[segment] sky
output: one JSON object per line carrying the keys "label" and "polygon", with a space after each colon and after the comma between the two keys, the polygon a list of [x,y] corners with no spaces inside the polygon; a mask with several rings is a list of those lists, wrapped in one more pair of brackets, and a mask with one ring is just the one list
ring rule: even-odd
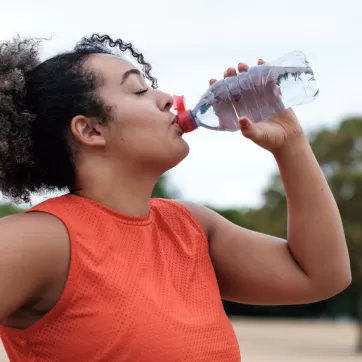
{"label": "sky", "polygon": [[[241,61],[254,65],[259,57],[270,62],[293,50],[302,50],[306,55],[314,71],[321,93],[315,102],[294,108],[306,133],[312,132],[322,127],[333,127],[345,117],[352,115],[362,115],[362,65],[362,32],[360,22],[362,4],[361,0],[305,0],[301,1],[273,0],[244,1],[240,0],[185,0],[178,2],[159,0],[118,1],[106,0],[96,2],[80,0],[44,1],[1,1],[0,40],[6,40],[15,35],[53,37],[44,46],[42,55],[44,59],[60,51],[69,50],[83,36],[96,32],[131,41],[142,52],[153,67],[153,75],[158,78],[160,89],[172,94],[185,95],[188,107],[192,108],[208,87],[208,80],[213,77],[220,78],[228,66],[235,66]],[[170,184],[179,190],[185,199],[219,207],[258,207],[262,202],[262,192],[277,169],[272,155],[245,139],[239,132],[223,133],[199,129],[184,136],[190,146],[191,152],[187,159],[168,173]],[[43,198],[34,197],[34,204]]]}

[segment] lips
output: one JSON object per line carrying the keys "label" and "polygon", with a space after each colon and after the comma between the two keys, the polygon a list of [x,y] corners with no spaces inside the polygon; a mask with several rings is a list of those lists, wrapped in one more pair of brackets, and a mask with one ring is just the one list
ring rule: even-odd
{"label": "lips", "polygon": [[177,118],[179,117],[175,116],[171,123],[171,125],[173,125],[177,123]]}
{"label": "lips", "polygon": [[181,135],[184,133],[184,132],[178,123],[178,116],[177,117],[176,115],[172,121],[170,126],[174,127],[178,129]]}

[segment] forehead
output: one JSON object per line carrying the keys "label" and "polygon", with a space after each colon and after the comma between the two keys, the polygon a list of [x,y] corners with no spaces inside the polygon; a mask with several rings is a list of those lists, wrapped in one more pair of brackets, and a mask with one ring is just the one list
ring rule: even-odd
{"label": "forehead", "polygon": [[118,81],[124,73],[132,69],[137,69],[134,64],[126,60],[116,56],[107,54],[94,54],[89,57],[87,61],[89,67],[97,73],[101,74],[105,79],[110,78],[117,77]]}

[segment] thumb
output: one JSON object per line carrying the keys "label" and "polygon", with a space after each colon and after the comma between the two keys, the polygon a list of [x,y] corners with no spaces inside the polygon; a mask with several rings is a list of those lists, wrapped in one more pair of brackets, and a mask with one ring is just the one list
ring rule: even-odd
{"label": "thumb", "polygon": [[256,126],[254,123],[247,118],[245,117],[244,117],[240,119],[239,122],[240,129],[244,137],[248,138],[252,140],[257,140],[259,135],[260,130]]}

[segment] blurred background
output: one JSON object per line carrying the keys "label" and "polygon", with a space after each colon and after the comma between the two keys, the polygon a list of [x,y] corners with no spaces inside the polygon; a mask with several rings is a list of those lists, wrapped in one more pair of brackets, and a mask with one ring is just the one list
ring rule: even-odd
{"label": "blurred background", "polygon": [[[237,333],[243,358],[245,362],[281,361],[362,361],[362,100],[361,83],[362,34],[360,27],[362,4],[359,0],[324,0],[314,1],[260,0],[256,2],[237,0],[184,0],[180,3],[161,0],[116,1],[104,0],[100,3],[81,0],[73,1],[1,1],[0,39],[5,40],[17,34],[24,36],[41,36],[51,39],[43,43],[43,58],[71,48],[83,36],[96,32],[133,42],[153,67],[153,73],[158,79],[160,88],[173,94],[185,94],[188,107],[193,107],[207,87],[209,78],[222,76],[225,69],[242,61],[254,66],[258,58],[272,61],[293,50],[302,50],[309,60],[320,88],[320,95],[315,102],[295,109],[323,170],[328,178],[342,215],[352,263],[353,283],[349,289],[332,299],[315,304],[289,307],[262,307],[225,303],[225,308]],[[283,189],[273,157],[244,138],[238,133],[221,133],[204,130],[198,130],[185,136],[191,147],[191,153],[187,159],[161,179],[154,192],[155,197],[182,198],[207,205],[238,225],[277,236],[286,237],[287,227],[286,203]],[[31,205],[14,205],[0,197],[0,217],[21,211]],[[33,195],[32,205],[54,195]],[[7,360],[0,350],[0,362]]]}

